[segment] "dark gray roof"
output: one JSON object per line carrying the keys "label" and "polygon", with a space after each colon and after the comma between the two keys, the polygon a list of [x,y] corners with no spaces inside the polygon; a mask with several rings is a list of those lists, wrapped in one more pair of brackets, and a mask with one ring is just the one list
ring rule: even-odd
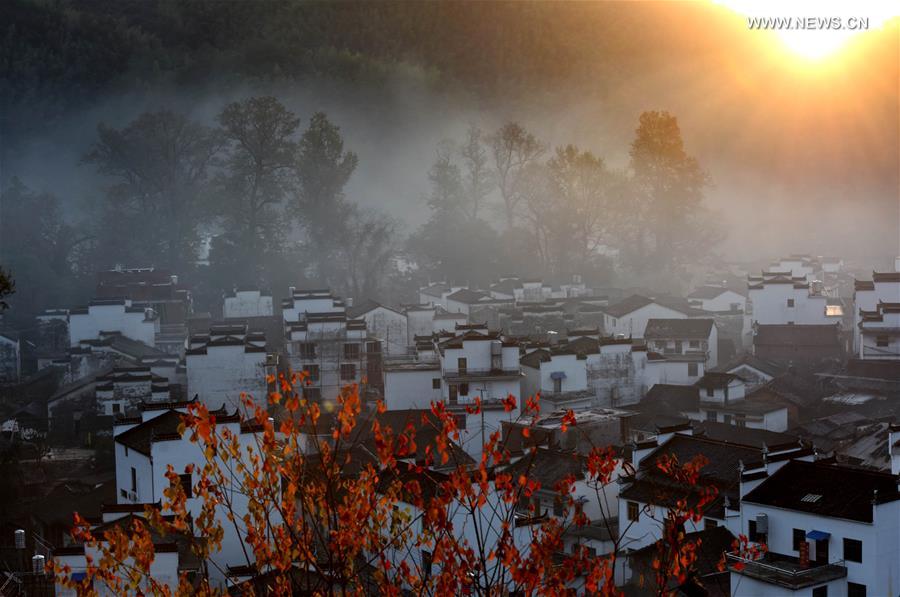
{"label": "dark gray roof", "polygon": [[742,378],[737,375],[729,373],[715,372],[710,371],[706,373],[694,384],[699,388],[723,389],[729,386],[732,381],[738,380],[742,381]]}
{"label": "dark gray roof", "polygon": [[873,522],[873,499],[880,503],[900,499],[897,489],[897,477],[890,474],[834,465],[794,460],[786,464],[744,497],[744,501],[824,516],[867,522]]}
{"label": "dark gray roof", "polygon": [[708,338],[714,325],[714,319],[649,319],[644,332],[645,339],[656,338],[673,338],[704,339]]}
{"label": "dark gray roof", "polygon": [[840,340],[838,324],[828,325],[798,325],[789,324],[785,325],[758,325],[754,339],[754,345],[759,346],[771,345],[780,346],[840,346]]}
{"label": "dark gray roof", "polygon": [[688,296],[689,299],[712,299],[732,290],[728,288],[713,286],[703,286],[696,289],[690,294]]}
{"label": "dark gray roof", "polygon": [[714,440],[724,442],[760,448],[764,445],[770,448],[787,444],[799,444],[799,439],[796,435],[746,427],[739,427],[725,423],[702,421],[693,423],[694,434]]}
{"label": "dark gray roof", "polygon": [[490,296],[482,292],[463,288],[447,296],[445,299],[468,304],[477,303],[483,299],[490,298]]}
{"label": "dark gray roof", "polygon": [[639,295],[632,295],[618,302],[602,309],[606,314],[615,317],[619,317],[635,311],[645,306],[653,303],[652,299]]}
{"label": "dark gray roof", "polygon": [[151,455],[151,445],[154,437],[176,433],[184,415],[178,411],[170,410],[123,432],[115,437],[116,442],[147,456]]}
{"label": "dark gray roof", "polygon": [[691,386],[664,384],[654,384],[636,407],[640,410],[647,412],[656,412],[662,414],[678,414],[684,411],[695,411],[699,403],[699,393],[698,388]]}

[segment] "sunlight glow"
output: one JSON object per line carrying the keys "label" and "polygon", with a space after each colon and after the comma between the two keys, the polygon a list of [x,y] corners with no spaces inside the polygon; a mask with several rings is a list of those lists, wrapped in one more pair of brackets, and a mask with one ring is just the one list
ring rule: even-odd
{"label": "sunlight glow", "polygon": [[808,61],[820,61],[835,54],[854,37],[882,27],[891,17],[900,15],[894,3],[880,1],[858,2],[851,3],[820,0],[712,0],[746,17],[748,30],[759,32],[767,31],[775,36],[785,48],[795,55]]}

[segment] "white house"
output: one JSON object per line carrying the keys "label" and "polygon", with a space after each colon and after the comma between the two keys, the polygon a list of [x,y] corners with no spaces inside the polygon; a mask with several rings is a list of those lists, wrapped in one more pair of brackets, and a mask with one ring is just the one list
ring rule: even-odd
{"label": "white house", "polygon": [[734,597],[783,596],[818,596],[835,595],[851,597],[895,595],[900,584],[900,498],[896,475],[824,463],[793,460],[776,471],[758,475],[744,475],[745,490],[740,509],[740,531],[753,542],[765,543],[768,549],[762,557],[748,558],[739,554],[728,554],[732,593]]}
{"label": "white house", "polygon": [[900,302],[886,303],[880,302],[872,312],[860,310],[859,315],[861,319],[858,325],[859,344],[857,356],[861,359],[885,359],[896,360],[900,359]]}
{"label": "white house", "polygon": [[[855,280],[854,289],[853,349],[859,358],[883,358],[880,351],[863,350],[862,323],[864,316],[874,316],[880,303],[900,303],[900,271],[895,272],[873,272],[872,280]],[[886,348],[875,341],[875,348]]]}
{"label": "white house", "polygon": [[[481,413],[466,417],[466,436],[461,446],[470,454],[480,455],[483,442],[491,432],[500,429],[502,421],[514,421],[520,413],[521,376],[518,344],[482,326],[474,325],[458,326],[456,333],[438,333],[429,338],[420,338],[416,345],[416,354],[404,360],[393,360],[385,365],[385,403],[388,409],[402,409],[429,408],[432,401],[442,401],[450,408],[462,414],[478,399],[482,403]],[[504,402],[511,395],[515,407],[508,411]]]}
{"label": "white house", "polygon": [[740,532],[741,521],[740,502],[743,492],[748,491],[741,483],[742,475],[751,472],[773,472],[793,458],[812,458],[814,452],[798,444],[779,446],[776,450],[694,436],[688,427],[678,431],[661,433],[656,439],[637,444],[632,454],[632,475],[623,479],[624,485],[619,494],[620,544],[623,549],[639,549],[660,539],[669,506],[677,500],[688,498],[698,488],[677,482],[661,470],[658,465],[666,458],[674,458],[681,464],[688,463],[699,455],[708,462],[701,470],[702,483],[715,486],[718,491],[716,498],[705,507],[702,520],[698,522],[688,521],[685,526],[685,532],[693,532],[714,526],[723,526],[736,535]]}
{"label": "white house", "polygon": [[82,340],[93,340],[112,332],[118,332],[124,336],[155,347],[156,335],[159,331],[159,320],[155,311],[151,308],[132,303],[131,299],[94,299],[87,307],[69,310],[68,323],[70,339],[70,346],[77,347]]}
{"label": "white house", "polygon": [[253,397],[258,405],[267,405],[268,396],[267,373],[274,373],[274,362],[267,353],[265,335],[257,332],[248,332],[245,324],[223,324],[210,326],[208,333],[195,335],[190,338],[190,346],[185,355],[186,364],[188,396],[198,396],[203,403],[214,410],[228,404],[229,409],[243,408],[240,394],[245,393]]}
{"label": "white house", "polygon": [[783,325],[787,324],[806,325],[827,325],[841,322],[843,311],[840,305],[832,305],[818,282],[808,282],[805,277],[794,277],[782,273],[764,272],[759,276],[748,277],[749,307],[751,323],[762,325]]}
{"label": "white house", "polygon": [[[370,335],[381,342],[382,348],[386,356],[403,356],[407,354],[410,343],[409,338],[407,314],[381,304],[371,300],[367,300],[358,305],[348,308],[346,313],[350,319],[363,319]],[[431,330],[425,333],[431,334]]]}
{"label": "white house", "polygon": [[703,421],[724,423],[754,429],[762,429],[774,432],[783,432],[788,430],[788,408],[782,404],[764,401],[747,400],[745,394],[745,384],[743,379],[731,373],[708,372],[695,384],[699,392],[699,401],[697,413],[685,414],[690,418]]}
{"label": "white house", "polygon": [[710,312],[744,312],[746,304],[746,297],[732,290],[723,287],[706,285],[698,288],[688,295],[688,300],[691,305],[702,310]]}
{"label": "white house", "polygon": [[380,387],[382,383],[382,345],[380,340],[369,335],[366,320],[349,318],[344,301],[336,297],[328,290],[298,290],[290,288],[290,297],[283,301],[283,315],[287,353],[292,371],[307,373],[309,383],[304,391],[310,400],[335,400],[343,387],[366,380],[369,384]]}
{"label": "white house", "polygon": [[[139,419],[121,421],[115,428],[115,442],[117,501],[122,506],[130,504],[143,508],[143,504],[152,504],[164,499],[164,490],[170,485],[165,473],[169,464],[179,474],[188,499],[186,508],[195,516],[200,514],[201,499],[193,494],[193,487],[197,480],[196,474],[183,473],[187,464],[199,465],[205,462],[201,444],[189,442],[187,433],[183,434],[178,430],[188,403],[168,403],[156,405],[145,405]],[[210,579],[219,586],[225,582],[224,572],[228,567],[253,564],[246,559],[242,546],[243,518],[248,508],[247,498],[233,485],[229,496],[234,513],[235,524],[225,520],[227,513],[224,504],[218,513],[223,523],[224,536],[221,551],[212,554],[211,558],[217,565],[209,567]],[[259,439],[256,435],[260,428],[251,424],[243,423],[237,413],[230,414],[223,409],[216,416],[216,425],[220,431],[227,428],[237,438],[242,446],[256,446]]]}
{"label": "white house", "polygon": [[140,404],[155,402],[159,403],[168,401],[170,397],[169,381],[165,378],[154,374],[149,366],[116,366],[109,372],[96,377],[95,386],[96,405],[99,413],[112,416],[123,414],[137,409]]}
{"label": "white house", "polygon": [[704,312],[674,300],[658,298],[654,299],[638,295],[633,295],[617,303],[603,308],[604,317],[604,329],[607,334],[638,339],[643,338],[647,322],[651,319],[682,319],[707,316]]}
{"label": "white house", "polygon": [[[701,363],[704,369],[714,368],[718,362],[718,334],[714,319],[657,319],[648,320],[644,336],[648,350],[664,356],[669,362],[682,362],[698,365],[697,374]],[[689,371],[688,376],[694,377]]]}
{"label": "white house", "polygon": [[260,317],[270,317],[274,315],[273,304],[273,298],[270,293],[265,293],[258,288],[240,287],[225,296],[223,308],[223,315],[224,319],[237,318]]}

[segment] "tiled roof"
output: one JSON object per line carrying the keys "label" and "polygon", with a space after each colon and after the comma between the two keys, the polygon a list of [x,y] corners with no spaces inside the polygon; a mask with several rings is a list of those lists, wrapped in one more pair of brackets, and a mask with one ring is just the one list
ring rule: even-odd
{"label": "tiled roof", "polygon": [[744,497],[744,501],[824,516],[854,520],[862,522],[873,522],[873,501],[880,503],[900,499],[897,489],[897,479],[894,475],[835,465],[794,460],[786,464]]}
{"label": "tiled roof", "polygon": [[170,410],[128,430],[116,436],[114,441],[149,457],[151,453],[151,446],[154,436],[169,435],[178,432],[178,428],[182,421],[183,414],[174,410]]}
{"label": "tiled roof", "polygon": [[712,329],[714,325],[714,319],[649,319],[644,332],[644,338],[674,338],[707,339],[710,335]]}
{"label": "tiled roof", "polygon": [[734,380],[742,381],[742,379],[737,375],[729,373],[715,372],[710,371],[704,374],[694,385],[699,388],[708,389],[723,389],[729,386]]}
{"label": "tiled roof", "polygon": [[463,288],[447,296],[446,299],[467,304],[473,304],[490,297],[486,294],[478,291],[474,291],[466,288]]}
{"label": "tiled roof", "polygon": [[604,308],[603,310],[607,315],[618,318],[633,312],[654,302],[652,299],[639,295],[632,295],[614,304]]}
{"label": "tiled roof", "polygon": [[725,293],[730,291],[730,289],[716,286],[703,286],[698,288],[688,295],[688,299],[713,299]]}
{"label": "tiled roof", "polygon": [[680,385],[662,384],[654,384],[637,406],[640,410],[653,410],[663,413],[674,414],[696,409],[699,402],[699,393],[697,387]]}
{"label": "tiled roof", "polygon": [[759,346],[773,345],[778,346],[826,346],[831,345],[836,346],[840,345],[839,329],[838,324],[828,325],[788,325],[758,325],[754,339],[754,345]]}

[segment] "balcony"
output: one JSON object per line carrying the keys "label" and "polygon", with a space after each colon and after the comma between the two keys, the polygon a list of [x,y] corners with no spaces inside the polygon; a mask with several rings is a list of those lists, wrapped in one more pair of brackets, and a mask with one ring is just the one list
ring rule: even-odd
{"label": "balcony", "polygon": [[734,553],[726,553],[726,561],[730,571],[753,579],[793,590],[797,590],[838,580],[847,576],[847,570],[843,560],[825,564],[818,564],[812,561],[806,566],[802,565],[798,557],[769,552],[757,559],[746,558]]}
{"label": "balcony", "polygon": [[467,369],[445,370],[443,373],[445,380],[451,383],[484,380],[518,379],[522,374],[519,368],[512,369],[492,368],[477,369],[475,368],[465,368]]}

